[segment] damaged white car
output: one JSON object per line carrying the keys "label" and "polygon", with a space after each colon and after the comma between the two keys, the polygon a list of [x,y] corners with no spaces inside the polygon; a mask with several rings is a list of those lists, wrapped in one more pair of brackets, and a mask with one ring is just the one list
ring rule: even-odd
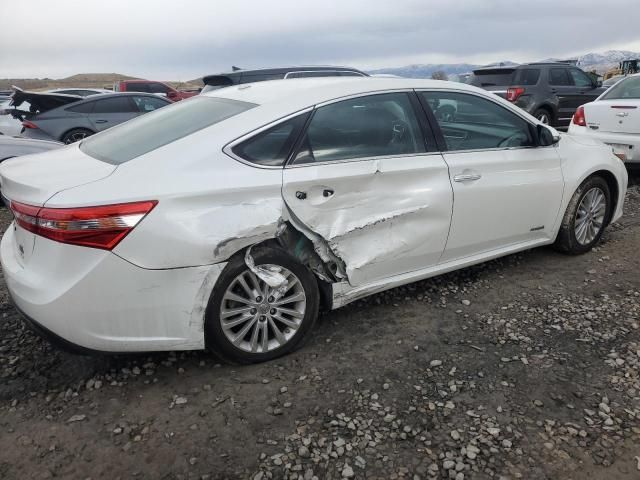
{"label": "damaged white car", "polygon": [[[470,86],[450,82],[378,78],[341,78],[264,82],[217,90],[156,111],[59,150],[4,162],[0,168],[1,189],[16,219],[2,239],[0,255],[7,286],[16,305],[37,329],[54,339],[81,349],[114,352],[209,348],[238,363],[264,361],[292,351],[310,334],[320,308],[332,309],[380,291],[532,247],[551,244],[570,253],[584,253],[597,243],[607,225],[621,216],[628,178],[623,163],[603,143],[561,135],[497,96]],[[440,105],[455,105],[455,114],[437,117],[434,113]]]}

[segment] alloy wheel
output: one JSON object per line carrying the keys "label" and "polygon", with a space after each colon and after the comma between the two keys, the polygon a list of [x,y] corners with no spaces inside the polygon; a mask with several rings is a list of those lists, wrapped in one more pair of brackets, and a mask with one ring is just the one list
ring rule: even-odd
{"label": "alloy wheel", "polygon": [[296,333],[300,327],[305,316],[307,301],[303,286],[297,276],[285,268],[275,265],[260,265],[268,269],[277,269],[287,280],[287,284],[282,288],[273,288],[248,269],[236,276],[224,293],[220,309],[220,323],[226,338],[237,348],[249,353],[263,353],[272,351],[286,344]]}
{"label": "alloy wheel", "polygon": [[549,118],[548,114],[544,113],[539,113],[537,117],[538,120],[542,123],[546,125],[549,125]]}
{"label": "alloy wheel", "polygon": [[75,132],[66,138],[65,144],[71,144],[81,140],[87,137],[87,133],[85,132]]}
{"label": "alloy wheel", "polygon": [[576,240],[582,245],[588,245],[597,237],[604,225],[604,220],[607,208],[605,193],[599,187],[593,187],[583,196],[577,210],[574,225],[574,229]]}

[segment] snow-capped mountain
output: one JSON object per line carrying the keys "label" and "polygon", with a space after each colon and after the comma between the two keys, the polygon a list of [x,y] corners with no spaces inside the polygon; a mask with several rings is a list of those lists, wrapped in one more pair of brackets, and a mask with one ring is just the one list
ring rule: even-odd
{"label": "snow-capped mountain", "polygon": [[[367,72],[371,74],[391,74],[409,78],[430,78],[433,73],[441,70],[450,76],[467,73],[482,66],[474,64],[461,63],[459,64],[416,64],[400,67],[393,67],[374,70]],[[622,60],[631,59],[640,59],[640,53],[636,52],[621,50],[612,50],[599,53],[589,53],[573,58],[578,60],[578,65],[585,70],[591,71],[594,70],[601,74],[605,72],[609,69],[617,66]],[[497,62],[491,65],[515,65],[515,62],[504,61]],[[557,61],[562,59],[554,58],[548,58],[540,61]]]}

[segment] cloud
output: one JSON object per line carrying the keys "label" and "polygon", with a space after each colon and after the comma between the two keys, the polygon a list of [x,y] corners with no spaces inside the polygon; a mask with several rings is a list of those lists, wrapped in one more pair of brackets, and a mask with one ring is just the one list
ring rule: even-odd
{"label": "cloud", "polygon": [[524,61],[640,44],[637,26],[640,4],[635,0],[608,0],[605,8],[600,0],[538,0],[534,2],[520,0],[467,0],[460,2],[445,0],[326,0],[313,2],[305,0],[248,0],[237,2],[194,0],[188,2],[140,0],[97,2],[74,0],[30,0],[26,2],[14,2],[0,32],[0,63],[3,76],[58,77],[81,72],[114,72],[165,79],[188,79],[227,69],[232,65],[259,67],[294,64],[347,64],[365,68],[413,63],[470,61],[482,63],[505,59]]}

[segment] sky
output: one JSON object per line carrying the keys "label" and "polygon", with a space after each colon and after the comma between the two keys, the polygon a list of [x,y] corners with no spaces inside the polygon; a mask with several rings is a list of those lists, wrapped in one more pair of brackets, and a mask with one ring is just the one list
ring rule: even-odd
{"label": "sky", "polygon": [[233,65],[248,68],[276,66],[330,64],[370,69],[420,63],[489,63],[502,60],[533,61],[551,57],[561,58],[614,49],[640,51],[640,0],[235,0],[171,0],[0,0],[4,18],[0,32],[0,78],[59,78],[78,73],[118,73],[147,78],[184,81],[227,70]]}

